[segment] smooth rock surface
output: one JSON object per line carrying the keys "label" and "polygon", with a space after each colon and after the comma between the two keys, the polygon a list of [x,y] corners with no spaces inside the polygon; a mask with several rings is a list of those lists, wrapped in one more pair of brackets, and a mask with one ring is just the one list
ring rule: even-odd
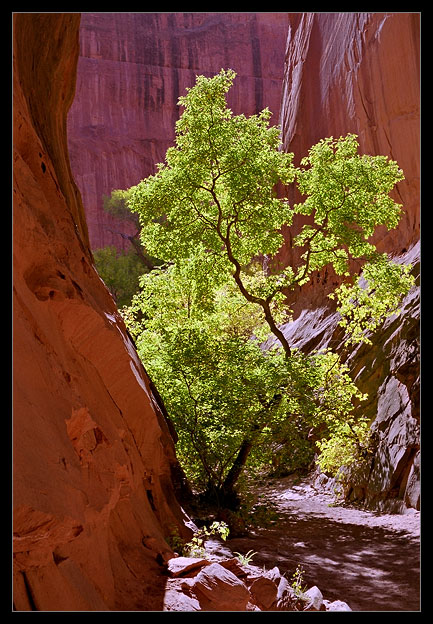
{"label": "smooth rock surface", "polygon": [[197,74],[214,75],[224,68],[233,68],[238,75],[229,95],[229,105],[235,113],[254,114],[267,107],[274,113],[273,122],[278,124],[288,22],[288,13],[177,13],[83,13],[80,31],[80,52],[76,95],[68,117],[68,137],[72,169],[83,198],[92,248],[113,244],[121,250],[126,244],[120,233],[132,233],[129,226],[112,218],[103,211],[102,197],[117,188],[127,188],[155,172],[156,163],[163,161],[167,148],[173,143],[175,124],[180,112],[177,101],[194,82]]}
{"label": "smooth rock surface", "polygon": [[13,83],[14,105],[13,320],[13,519],[14,523],[13,596],[15,610],[67,611],[142,610],[162,609],[165,580],[162,564],[173,555],[165,539],[174,528],[187,539],[192,533],[184,526],[187,519],[177,501],[171,474],[177,463],[169,430],[114,302],[94,268],[80,194],[72,178],[67,149],[66,124],[67,111],[73,99],[78,55],[79,14],[15,13],[13,36],[14,50]]}

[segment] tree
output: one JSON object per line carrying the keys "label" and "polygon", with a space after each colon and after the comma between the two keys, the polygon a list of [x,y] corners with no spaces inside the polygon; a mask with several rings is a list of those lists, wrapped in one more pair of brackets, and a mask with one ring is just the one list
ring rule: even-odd
{"label": "tree", "polygon": [[103,280],[119,308],[130,304],[133,296],[137,291],[139,284],[139,276],[146,270],[137,256],[135,252],[131,249],[126,252],[120,252],[113,246],[107,246],[93,251],[96,266],[99,274]]}
{"label": "tree", "polygon": [[141,243],[139,238],[140,230],[139,220],[137,215],[131,212],[127,204],[128,194],[128,190],[114,189],[109,196],[103,194],[103,207],[105,211],[123,223],[127,222],[133,225],[136,231],[132,235],[120,230],[115,230],[116,234],[129,241],[135,253],[146,271],[152,270],[155,266],[159,264],[158,260],[149,256],[146,252]]}
{"label": "tree", "polygon": [[[344,326],[354,341],[367,340],[366,331],[377,326],[385,316],[396,312],[400,300],[412,284],[408,268],[393,263],[372,244],[371,237],[378,225],[397,226],[402,209],[388,195],[403,174],[396,163],[383,156],[359,155],[356,135],[325,139],[313,146],[299,168],[293,167],[293,155],[280,151],[279,128],[269,126],[271,114],[268,109],[248,118],[243,115],[234,116],[224,100],[236,73],[223,70],[213,78],[197,77],[196,83],[179,102],[184,110],[176,126],[176,144],[167,150],[165,163],[158,164],[156,173],[128,190],[128,207],[139,215],[142,241],[148,252],[168,262],[166,270],[143,277],[140,316],[131,312],[136,336],[142,335],[140,352],[149,371],[161,380],[160,392],[171,410],[177,410],[163,375],[172,375],[179,397],[179,411],[178,429],[190,432],[185,418],[196,424],[195,434],[209,438],[193,448],[222,449],[225,457],[213,486],[232,491],[245,463],[257,454],[266,455],[258,442],[288,422],[301,421],[322,422],[325,439],[346,429],[346,435],[361,438],[353,422],[354,401],[362,399],[336,355],[328,351],[306,355],[295,351],[285,337],[280,324],[290,316],[286,303],[288,292],[308,282],[313,272],[331,264],[345,282],[334,292]],[[280,228],[291,225],[295,214],[311,216],[293,242],[304,249],[298,266],[266,269],[262,258],[274,256],[284,242]],[[292,207],[275,193],[276,184],[296,184],[305,200]],[[364,265],[365,288],[349,270],[354,259]],[[207,456],[201,460],[209,478],[217,462]],[[272,334],[275,348],[262,349],[261,344]],[[198,405],[208,418],[199,424]],[[246,331],[233,338],[238,323]],[[179,301],[177,294],[190,292],[186,300]],[[159,354],[156,359],[150,354],[152,343]],[[190,326],[193,318],[200,326]],[[239,321],[247,315],[249,323]]]}
{"label": "tree", "polygon": [[95,249],[93,253],[97,269],[116,302],[119,308],[129,305],[133,296],[138,288],[138,280],[139,276],[152,270],[161,264],[159,260],[148,255],[140,241],[140,228],[138,215],[132,213],[127,204],[128,190],[115,189],[108,195],[103,195],[103,206],[104,210],[123,223],[127,222],[133,224],[136,230],[133,234],[126,234],[122,229],[110,230],[116,234],[129,241],[130,245],[128,249],[124,251],[117,250],[115,246],[111,245]]}
{"label": "tree", "polygon": [[268,333],[260,310],[246,301],[233,282],[217,283],[208,268],[209,255],[203,254],[178,261],[142,277],[140,291],[135,295],[126,320],[142,360],[163,397],[166,408],[176,426],[178,456],[191,482],[220,502],[233,503],[235,486],[246,464],[257,467],[270,463],[272,455],[272,441],[289,434],[298,447],[312,426],[326,425],[329,431],[336,430],[338,421],[351,422],[352,398],[363,398],[348,376],[348,372],[335,355],[327,351],[307,356],[293,349],[290,359],[279,349],[263,350],[262,340]]}

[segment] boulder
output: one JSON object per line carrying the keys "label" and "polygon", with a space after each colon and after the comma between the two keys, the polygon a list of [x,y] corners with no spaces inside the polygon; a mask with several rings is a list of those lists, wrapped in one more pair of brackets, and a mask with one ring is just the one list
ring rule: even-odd
{"label": "boulder", "polygon": [[200,611],[202,610],[197,599],[185,592],[182,588],[169,584],[165,592],[164,598],[163,611],[189,612]]}
{"label": "boulder", "polygon": [[352,610],[346,602],[339,600],[338,600],[331,602],[327,600],[324,600],[323,602],[327,611],[352,611]]}
{"label": "boulder", "polygon": [[216,562],[200,570],[192,586],[192,589],[203,611],[245,611],[250,598],[250,594],[246,586],[237,576]]}
{"label": "boulder", "polygon": [[275,566],[274,568],[265,572],[264,575],[266,578],[270,579],[276,583],[277,588],[282,577],[281,573],[278,567]]}
{"label": "boulder", "polygon": [[253,600],[261,610],[268,610],[273,605],[277,598],[278,588],[275,582],[266,576],[262,576],[253,581],[249,589]]}
{"label": "boulder", "polygon": [[313,586],[303,593],[303,598],[306,602],[304,609],[304,611],[319,611],[324,610],[323,598],[323,594],[317,586]]}
{"label": "boulder", "polygon": [[295,607],[298,601],[298,598],[295,593],[293,589],[290,585],[287,579],[283,576],[281,577],[278,585],[277,594],[276,605],[275,603],[276,610],[281,611],[295,610]]}
{"label": "boulder", "polygon": [[227,569],[237,576],[239,578],[244,580],[247,576],[247,570],[240,564],[238,559],[234,557],[230,559],[219,561],[219,564],[223,567]]}

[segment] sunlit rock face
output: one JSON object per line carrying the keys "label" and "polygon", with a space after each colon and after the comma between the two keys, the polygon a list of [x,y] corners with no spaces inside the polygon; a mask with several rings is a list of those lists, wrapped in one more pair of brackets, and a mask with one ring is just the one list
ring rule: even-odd
{"label": "sunlit rock face", "polygon": [[13,331],[13,435],[14,609],[56,611],[162,609],[165,581],[161,573],[164,561],[173,556],[166,539],[175,529],[188,538],[187,520],[176,499],[172,475],[177,466],[173,441],[145,373],[111,297],[93,266],[81,197],[70,171],[66,135],[66,114],[74,96],[80,15],[76,14],[27,14],[14,15],[14,94]]}
{"label": "sunlit rock face", "polygon": [[406,179],[397,186],[395,199],[404,205],[405,214],[398,230],[389,233],[381,232],[378,237],[382,250],[399,253],[419,240],[420,120],[420,79],[419,66],[420,14],[400,13],[300,13],[289,15],[289,29],[286,55],[281,118],[285,151],[293,151],[298,162],[319,139],[330,136],[338,137],[350,132],[358,135],[362,152],[368,154],[384,154],[397,161],[404,172]]}
{"label": "sunlit rock face", "polygon": [[[281,113],[284,149],[294,153],[297,163],[319,139],[330,136],[338,137],[350,132],[358,134],[361,153],[386,155],[398,162],[406,177],[394,190],[394,199],[403,205],[403,217],[397,229],[389,232],[382,229],[374,236],[378,247],[403,262],[413,263],[415,274],[419,273],[420,167],[419,14],[351,13],[290,13]],[[414,288],[403,303],[401,317],[389,319],[373,337],[373,345],[346,352],[337,317],[326,296],[340,281],[330,269],[314,274],[311,282],[293,296],[294,320],[284,328],[293,344],[308,351],[321,345],[337,348],[348,361],[362,390],[370,395],[369,404],[363,407],[372,421],[379,446],[368,474],[362,475],[347,487],[346,495],[352,499],[361,499],[378,508],[398,511],[407,506],[419,508],[419,287]],[[296,263],[302,250],[291,246],[291,241],[303,223],[299,221],[286,234],[286,244],[279,254],[283,263]]]}
{"label": "sunlit rock face", "polygon": [[193,86],[197,74],[214,75],[224,68],[235,69],[237,77],[229,95],[229,104],[234,113],[255,114],[267,106],[274,113],[273,122],[278,124],[280,107],[288,17],[286,13],[83,13],[80,30],[80,49],[76,95],[68,117],[68,133],[71,164],[75,179],[83,197],[92,249],[112,243],[121,250],[127,244],[119,232],[132,233],[127,224],[120,224],[102,210],[102,197],[116,188],[127,188],[155,172],[155,164],[163,161],[168,147],[173,144],[175,123],[179,116],[178,97],[186,94],[186,88]]}

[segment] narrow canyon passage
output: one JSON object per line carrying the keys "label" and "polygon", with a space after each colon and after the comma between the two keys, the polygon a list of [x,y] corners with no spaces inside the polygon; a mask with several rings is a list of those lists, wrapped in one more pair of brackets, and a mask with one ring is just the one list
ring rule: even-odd
{"label": "narrow canyon passage", "polygon": [[307,480],[296,485],[290,476],[263,487],[263,497],[275,506],[279,515],[278,521],[270,527],[256,530],[248,537],[229,539],[227,544],[232,551],[243,553],[253,550],[257,553],[251,563],[269,569],[275,566],[290,580],[297,565],[301,564],[304,570],[304,581],[307,586],[317,585],[327,600],[342,600],[348,603],[353,611],[418,611],[420,607],[420,583],[419,560],[420,533],[419,512],[414,511],[406,515],[385,515],[346,506],[335,505],[333,495],[317,492]]}

